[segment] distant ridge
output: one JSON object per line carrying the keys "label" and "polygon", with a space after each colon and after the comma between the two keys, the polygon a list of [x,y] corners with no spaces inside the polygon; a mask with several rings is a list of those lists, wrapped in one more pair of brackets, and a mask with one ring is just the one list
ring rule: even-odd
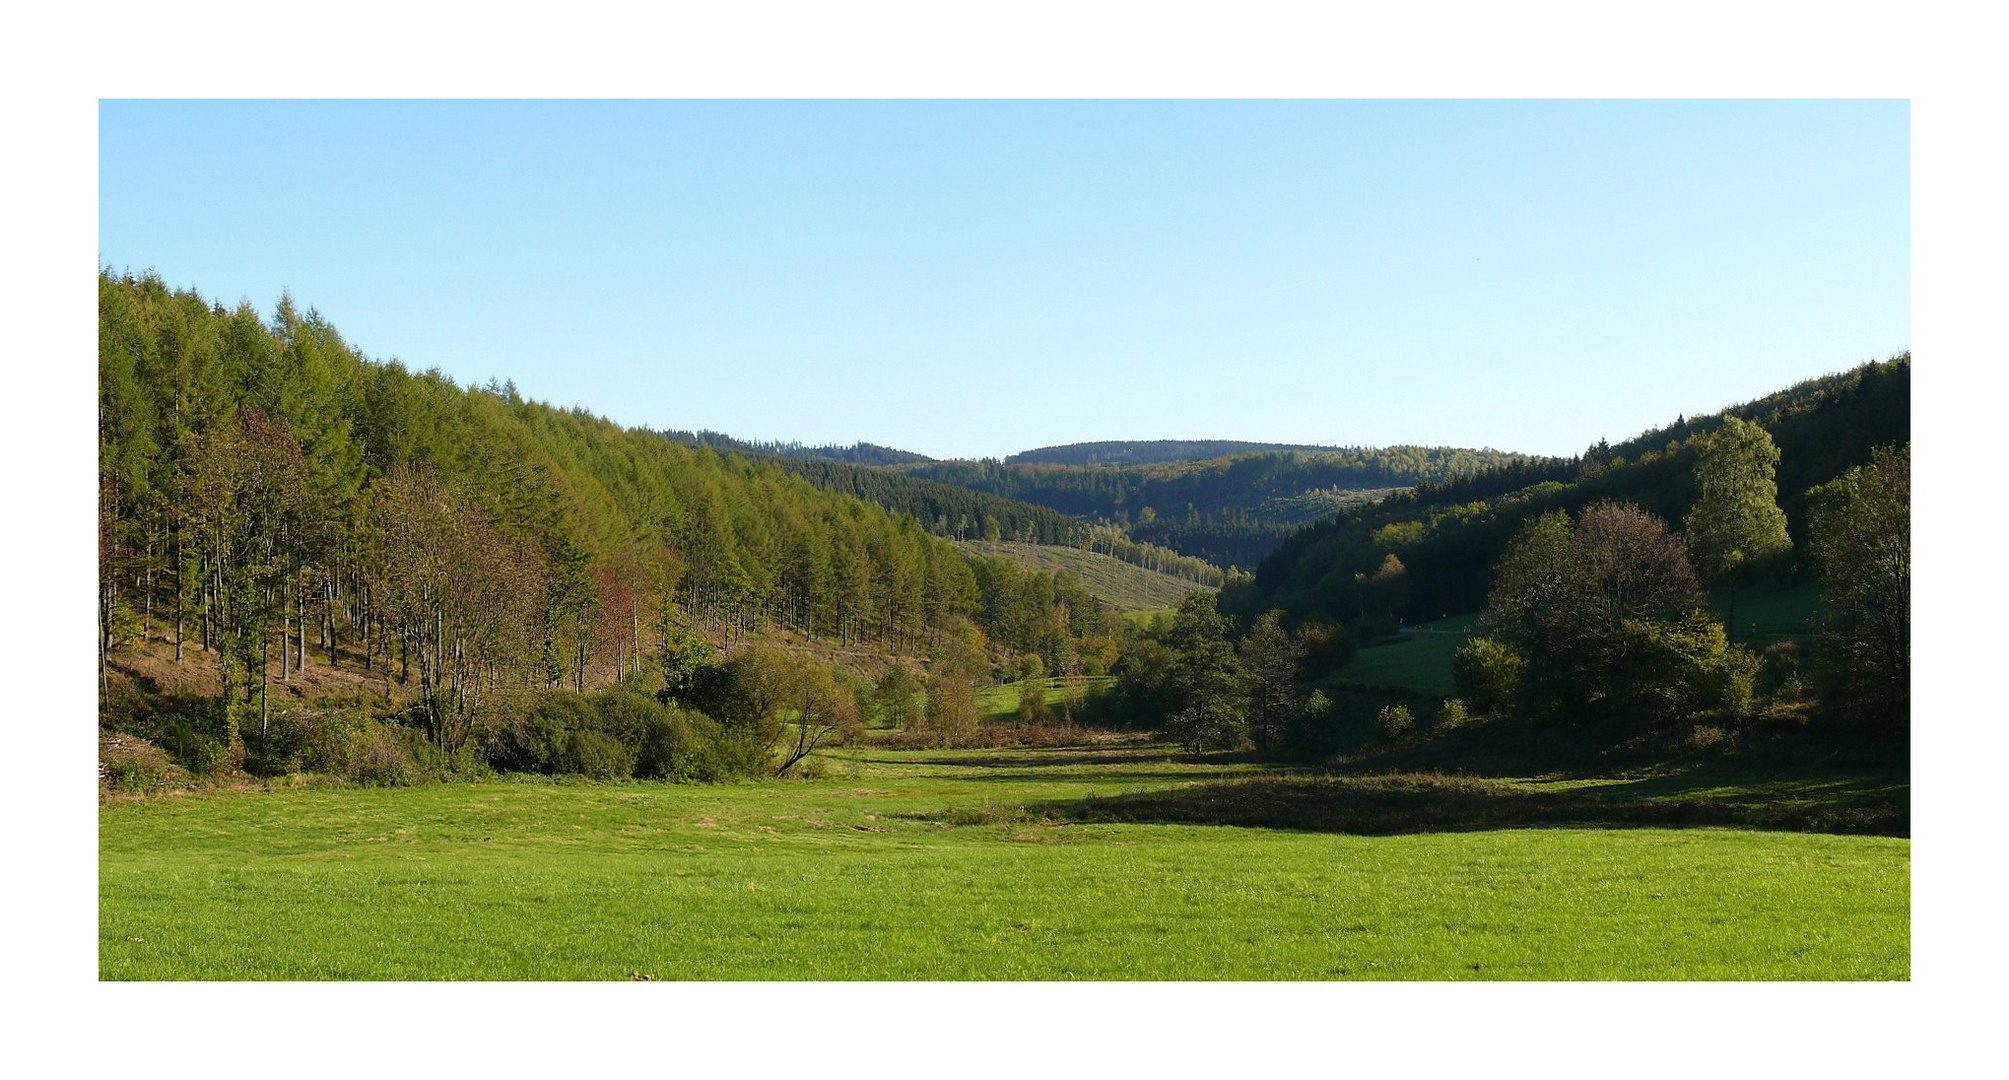
{"label": "distant ridge", "polygon": [[1011,455],[1004,459],[1006,464],[1033,463],[1074,465],[1095,464],[1149,464],[1193,461],[1257,453],[1292,451],[1307,453],[1329,453],[1350,449],[1345,447],[1222,440],[1147,440],[1086,442],[1039,448]]}
{"label": "distant ridge", "polygon": [[935,459],[920,454],[860,441],[848,447],[833,445],[807,446],[798,441],[776,442],[742,440],[719,432],[706,430],[694,431],[673,431],[658,433],[670,440],[687,444],[746,453],[809,460],[824,460],[861,465],[889,465],[931,462]]}

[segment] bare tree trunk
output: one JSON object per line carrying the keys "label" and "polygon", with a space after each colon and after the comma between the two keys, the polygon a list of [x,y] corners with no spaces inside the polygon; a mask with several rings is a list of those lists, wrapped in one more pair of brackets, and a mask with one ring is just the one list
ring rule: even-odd
{"label": "bare tree trunk", "polygon": [[290,681],[291,667],[290,637],[292,630],[292,611],[287,602],[288,596],[287,592],[282,592],[279,605],[282,613],[281,644],[281,682]]}
{"label": "bare tree trunk", "polygon": [[260,689],[261,715],[261,741],[266,735],[269,728],[269,639],[261,627],[259,658],[261,682]]}
{"label": "bare tree trunk", "polygon": [[180,559],[179,542],[177,539],[177,557],[175,577],[176,594],[175,661],[178,665],[183,660],[183,643],[186,601],[183,576],[184,572]]}
{"label": "bare tree trunk", "polygon": [[329,656],[329,665],[331,669],[339,669],[337,648],[338,649],[335,618],[335,609],[336,601],[334,580],[331,574],[326,587],[327,593],[327,601],[325,605],[327,644]]}

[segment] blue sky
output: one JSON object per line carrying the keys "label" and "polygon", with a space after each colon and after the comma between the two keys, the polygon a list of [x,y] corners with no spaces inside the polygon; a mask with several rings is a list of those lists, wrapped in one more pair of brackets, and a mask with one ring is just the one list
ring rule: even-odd
{"label": "blue sky", "polygon": [[880,442],[938,456],[979,456],[1092,439],[1211,438],[1364,445],[1427,443],[1564,453],[1909,348],[1909,107],[1903,102],[854,102],[466,103],[106,102],[99,109],[99,261],[269,311],[283,289],[323,313],[366,353],[475,382],[511,378],[526,395],[648,427],[710,428],[752,438]]}

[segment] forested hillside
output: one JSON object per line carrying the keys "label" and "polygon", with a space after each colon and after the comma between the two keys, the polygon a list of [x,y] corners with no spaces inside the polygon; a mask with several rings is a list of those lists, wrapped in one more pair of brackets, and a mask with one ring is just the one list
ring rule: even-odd
{"label": "forested hillside", "polygon": [[1358,618],[1376,586],[1373,580],[1393,555],[1403,572],[1396,615],[1414,620],[1477,610],[1486,601],[1496,563],[1524,522],[1551,510],[1574,513],[1605,499],[1631,503],[1667,522],[1680,522],[1696,500],[1695,465],[1706,439],[1729,416],[1758,423],[1769,432],[1779,451],[1776,486],[1794,551],[1775,571],[1789,575],[1803,571],[1808,533],[1807,491],[1869,461],[1875,449],[1910,442],[1909,353],[1788,389],[1705,417],[1685,418],[1615,446],[1596,445],[1578,459],[1520,461],[1432,484],[1338,514],[1297,531],[1259,566],[1252,585],[1224,593],[1223,607],[1248,616],[1274,608],[1338,619]]}
{"label": "forested hillside", "polygon": [[1046,507],[883,469],[828,460],[787,459],[781,467],[827,490],[860,498],[914,518],[935,535],[964,540],[1004,540],[1035,544],[1080,547],[1089,542],[1090,526]]}
{"label": "forested hillside", "polygon": [[512,386],[461,387],[439,373],[361,357],[325,319],[284,299],[268,321],[247,304],[232,310],[158,279],[100,272],[100,653],[149,638],[220,657],[226,699],[310,663],[387,670],[445,717],[464,715],[480,695],[504,686],[588,686],[671,652],[692,632],[726,643],[761,629],[894,652],[920,650],[974,621],[1000,655],[1035,654],[1062,668],[1072,640],[1096,631],[1105,612],[1069,575],[1035,572],[959,550],[908,515],[821,488],[773,459],[721,454],[519,397]]}
{"label": "forested hillside", "polygon": [[672,440],[696,446],[707,446],[716,450],[799,459],[831,461],[865,465],[884,465],[932,461],[928,456],[861,441],[848,447],[832,445],[807,446],[799,442],[759,441],[744,440],[710,430],[689,431],[671,430],[660,433]]}
{"label": "forested hillside", "polygon": [[1082,520],[1112,525],[1137,542],[1161,546],[1221,567],[1251,567],[1300,525],[1352,503],[1419,483],[1467,476],[1489,467],[1523,462],[1524,456],[1496,451],[1402,446],[1372,449],[1341,449],[1311,453],[1272,451],[1194,461],[1116,465],[943,461],[899,466],[901,473],[1054,509]]}
{"label": "forested hillside", "polygon": [[1010,455],[1004,459],[1006,464],[1148,464],[1202,460],[1259,453],[1290,451],[1317,453],[1342,451],[1342,447],[1221,440],[1147,440],[1087,442],[1045,447]]}
{"label": "forested hillside", "polygon": [[[1134,539],[1129,529],[1111,523],[1091,523],[1042,506],[964,486],[930,480],[872,461],[872,444],[861,444],[848,450],[787,452],[788,444],[749,443],[718,435],[712,442],[732,447],[732,452],[767,461],[828,491],[859,498],[915,520],[933,535],[960,541],[1004,542],[1091,550],[1155,573],[1172,575],[1209,587],[1220,585],[1228,576],[1218,564],[1150,542]],[[1346,492],[1336,504],[1323,501],[1319,492],[1305,498],[1328,509],[1364,493]],[[667,437],[697,445],[698,439],[673,431]],[[854,455],[859,461],[838,460],[841,455]]]}

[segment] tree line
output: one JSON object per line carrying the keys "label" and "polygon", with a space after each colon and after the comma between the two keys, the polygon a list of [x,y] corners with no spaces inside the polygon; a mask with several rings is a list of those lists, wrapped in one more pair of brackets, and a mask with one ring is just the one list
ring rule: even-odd
{"label": "tree line", "polygon": [[935,460],[924,455],[861,441],[850,446],[828,445],[809,446],[797,441],[774,441],[742,440],[707,428],[696,431],[668,430],[660,432],[665,438],[695,446],[706,446],[722,452],[733,451],[747,454],[830,461],[864,465],[891,465]]}
{"label": "tree line", "polygon": [[1421,481],[1459,476],[1521,459],[1521,455],[1489,450],[1399,446],[1326,450],[1321,452],[1269,451],[1217,458],[1136,464],[1056,464],[1040,462],[944,461],[898,466],[901,473],[1053,509],[1078,519],[1122,529],[1135,541],[1150,543],[1224,567],[1253,566],[1300,523],[1328,507],[1323,501],[1304,502],[1313,493],[1410,486]]}
{"label": "tree line", "polygon": [[442,374],[364,358],[321,315],[282,298],[269,321],[247,304],[230,309],[160,280],[102,271],[99,276],[100,662],[119,644],[149,636],[217,657],[233,722],[270,724],[270,684],[311,663],[380,672],[410,690],[436,742],[454,744],[488,695],[517,687],[587,687],[657,664],[689,632],[729,645],[764,629],[836,644],[918,654],[970,622],[1001,652],[1043,654],[1064,665],[1073,642],[1101,626],[1099,604],[1066,574],[1033,571],[955,549],[910,516],[822,489],[773,460],[720,454],[522,398],[510,384],[460,387]]}
{"label": "tree line", "polygon": [[[1810,516],[1807,558],[1827,589],[1816,655],[1808,657],[1791,641],[1758,651],[1737,641],[1704,601],[1711,586],[1730,592],[1732,624],[1736,591],[1793,548],[1777,480],[1783,455],[1763,425],[1728,414],[1699,434],[1690,477],[1696,493],[1675,527],[1633,502],[1604,498],[1577,509],[1550,508],[1525,518],[1491,564],[1482,618],[1485,634],[1460,647],[1454,661],[1456,693],[1427,718],[1431,738],[1483,721],[1508,721],[1574,733],[1603,747],[1687,723],[1734,728],[1762,714],[1794,719],[1814,695],[1820,710],[1877,735],[1903,735],[1909,726],[1909,444],[1874,448],[1868,459],[1804,493]],[[1305,692],[1306,681],[1344,665],[1361,639],[1408,602],[1410,571],[1393,553],[1350,583],[1363,613],[1349,623],[1281,608],[1237,619],[1214,595],[1190,594],[1171,619],[1124,640],[1115,688],[1096,703],[1092,715],[1107,722],[1156,728],[1195,750],[1242,747],[1320,755],[1334,752],[1341,716],[1323,692]],[[1376,736],[1385,744],[1402,744],[1425,733],[1407,702],[1385,704],[1376,717]]]}
{"label": "tree line", "polygon": [[1360,582],[1394,556],[1406,567],[1411,587],[1395,617],[1413,621],[1478,610],[1486,603],[1496,561],[1525,522],[1558,509],[1574,514],[1599,501],[1628,502],[1664,521],[1681,521],[1699,496],[1695,467],[1712,435],[1732,418],[1761,425],[1780,451],[1776,481],[1791,547],[1772,558],[1767,570],[1789,577],[1811,574],[1808,492],[1853,467],[1868,463],[1877,448],[1909,443],[1909,354],[1821,379],[1703,418],[1689,419],[1614,447],[1599,446],[1568,462],[1515,463],[1459,481],[1422,485],[1372,504],[1352,507],[1295,532],[1258,566],[1251,586],[1224,597],[1224,608],[1246,617],[1274,608],[1347,622],[1363,615]]}

